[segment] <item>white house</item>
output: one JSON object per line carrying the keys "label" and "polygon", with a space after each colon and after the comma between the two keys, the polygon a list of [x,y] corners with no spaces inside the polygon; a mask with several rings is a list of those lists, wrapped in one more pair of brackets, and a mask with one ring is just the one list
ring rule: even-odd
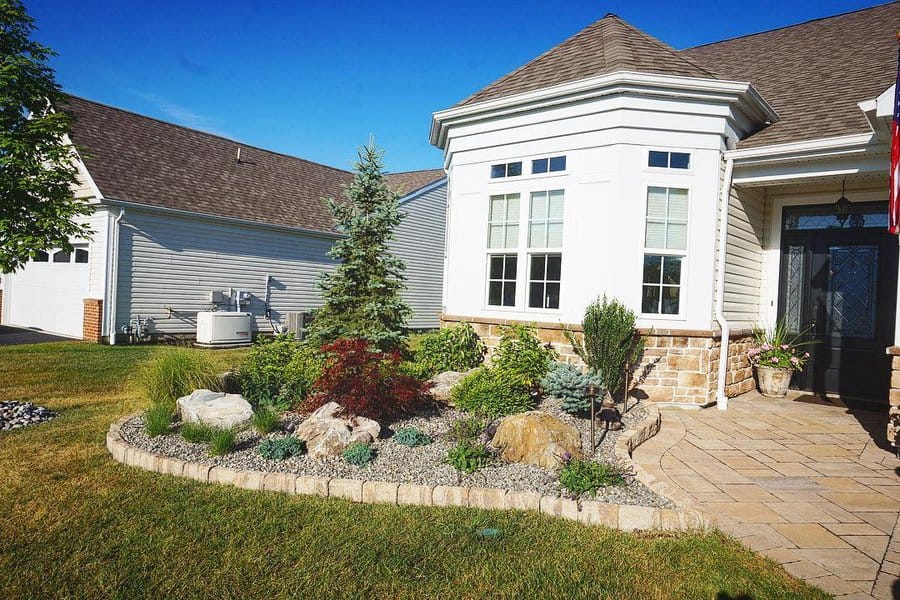
{"label": "white house", "polygon": [[[529,321],[564,354],[571,354],[560,329],[580,322],[587,303],[602,294],[617,297],[639,314],[639,326],[647,337],[642,388],[652,400],[704,407],[753,388],[752,373],[745,357],[751,327],[784,318],[795,332],[808,328],[817,342],[810,366],[794,383],[802,389],[900,403],[900,363],[898,343],[897,316],[898,240],[886,232],[889,129],[897,64],[896,28],[900,20],[900,4],[894,3],[677,52],[611,14],[454,106],[434,113],[430,141],[443,150],[450,184],[442,321],[470,321],[492,342],[499,324]],[[727,348],[727,360],[719,361],[721,347]]]}
{"label": "white house", "polygon": [[[80,184],[74,194],[93,204],[91,240],[75,240],[75,251],[43,253],[19,271],[3,276],[2,323],[97,341],[121,341],[143,321],[151,340],[195,335],[197,311],[233,309],[233,290],[247,292],[240,309],[254,314],[256,331],[270,333],[274,327],[288,326],[289,313],[304,313],[321,304],[315,281],[334,264],[326,254],[337,237],[324,197],[341,198],[352,173],[258,148],[71,96],[65,109],[75,117],[71,139],[80,151]],[[397,232],[393,250],[408,264],[405,298],[414,310],[409,328],[436,328],[440,311],[446,183],[443,170],[429,170],[388,175],[389,184],[402,194],[401,209],[407,217]]]}

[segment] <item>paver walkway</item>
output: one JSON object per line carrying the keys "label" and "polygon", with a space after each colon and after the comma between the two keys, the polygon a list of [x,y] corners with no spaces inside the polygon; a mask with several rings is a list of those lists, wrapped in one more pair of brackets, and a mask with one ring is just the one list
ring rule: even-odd
{"label": "paver walkway", "polygon": [[841,598],[900,598],[900,461],[890,449],[878,447],[875,440],[884,440],[887,411],[851,410],[841,405],[823,405],[819,399],[795,393],[784,399],[770,399],[751,393],[731,400],[727,411],[663,409],[661,432],[634,451],[637,466],[663,483],[668,496],[684,507],[699,507],[715,518],[719,528],[782,564],[791,573]]}

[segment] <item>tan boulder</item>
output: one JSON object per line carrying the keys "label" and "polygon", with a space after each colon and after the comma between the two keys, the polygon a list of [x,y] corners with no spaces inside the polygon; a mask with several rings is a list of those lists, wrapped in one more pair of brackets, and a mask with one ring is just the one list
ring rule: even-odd
{"label": "tan boulder", "polygon": [[440,402],[452,405],[450,395],[453,388],[464,378],[476,370],[475,368],[464,372],[448,371],[440,373],[428,381],[430,385],[429,392],[434,399]]}
{"label": "tan boulder", "polygon": [[548,469],[556,469],[562,467],[566,455],[576,457],[581,455],[581,440],[578,430],[547,413],[539,411],[531,411],[505,417],[500,421],[490,446],[501,451],[501,455],[505,460],[536,465]]}
{"label": "tan boulder", "polygon": [[296,429],[295,436],[306,442],[307,452],[311,458],[322,458],[338,456],[352,443],[359,442],[370,444],[379,436],[381,427],[376,421],[362,417],[345,414],[342,407],[335,402],[329,402],[316,410],[302,423]]}

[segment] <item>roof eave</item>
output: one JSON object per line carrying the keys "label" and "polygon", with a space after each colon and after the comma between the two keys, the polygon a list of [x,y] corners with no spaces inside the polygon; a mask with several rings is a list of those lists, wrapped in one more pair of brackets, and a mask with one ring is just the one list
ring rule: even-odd
{"label": "roof eave", "polygon": [[430,142],[441,149],[446,149],[447,133],[451,125],[488,116],[498,116],[606,95],[624,90],[628,86],[639,86],[647,93],[658,92],[686,94],[697,97],[717,97],[733,103],[751,119],[763,125],[775,122],[780,118],[775,110],[749,82],[745,82],[621,71],[599,76],[467,105],[457,106],[433,113]]}

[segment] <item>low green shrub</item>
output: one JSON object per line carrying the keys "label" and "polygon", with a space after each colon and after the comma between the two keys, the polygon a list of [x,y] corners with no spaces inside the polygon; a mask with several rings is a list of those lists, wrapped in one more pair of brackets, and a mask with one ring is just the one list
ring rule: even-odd
{"label": "low green shrub", "polygon": [[308,395],[313,384],[320,374],[323,360],[315,348],[297,341],[288,333],[271,338],[260,337],[250,351],[239,369],[239,375],[243,396],[255,407],[269,407],[279,410],[285,410],[302,402]]}
{"label": "low green shrub", "polygon": [[486,352],[486,347],[470,324],[463,322],[426,334],[421,338],[418,351],[415,356],[415,361],[421,370],[421,376],[428,379],[441,372],[450,371],[462,372],[478,366],[482,363]]}
{"label": "low green shrub", "polygon": [[430,444],[433,440],[429,435],[413,427],[408,427],[397,430],[393,437],[394,441],[399,444],[409,447],[416,447]]}
{"label": "low green shrub", "polygon": [[254,412],[251,418],[251,424],[261,435],[265,435],[275,430],[280,424],[280,418],[277,412],[268,407],[259,407]]}
{"label": "low green shrub", "polygon": [[189,422],[182,424],[180,432],[183,438],[190,443],[209,443],[211,440],[215,431],[213,427],[206,424]]}
{"label": "low green shrub", "polygon": [[399,364],[398,369],[401,374],[423,381],[433,378],[434,374],[428,366],[417,362],[413,360],[405,360]]}
{"label": "low green shrub", "polygon": [[484,432],[486,428],[486,423],[479,417],[474,415],[456,419],[451,424],[446,437],[451,441],[457,444],[468,444],[476,442]]}
{"label": "low green shrub", "polygon": [[349,464],[361,467],[366,465],[373,460],[374,456],[373,450],[368,444],[361,442],[356,442],[347,447],[342,454],[343,460]]}
{"label": "low green shrub", "polygon": [[576,495],[587,494],[594,495],[599,488],[610,486],[619,486],[624,484],[625,480],[620,470],[611,465],[590,460],[574,459],[568,461],[560,472],[559,477],[560,484],[570,492]]}
{"label": "low green shrub", "polygon": [[212,438],[209,441],[209,451],[212,456],[220,456],[230,453],[236,447],[236,431],[232,428],[221,428],[213,430]]}
{"label": "low green shrub", "polygon": [[172,422],[173,414],[172,410],[166,404],[154,404],[144,413],[144,427],[146,434],[150,437],[156,437],[168,433]]}
{"label": "low green shrub", "polygon": [[458,409],[494,419],[501,416],[515,414],[530,410],[536,405],[529,386],[518,374],[497,368],[482,367],[461,380],[451,391],[451,399]]}
{"label": "low green shrub", "polygon": [[493,457],[483,444],[473,443],[460,443],[449,450],[446,460],[451,466],[462,473],[471,474],[490,463]]}
{"label": "low green shrub", "polygon": [[170,412],[174,412],[176,399],[188,395],[197,389],[208,389],[218,391],[220,384],[217,370],[210,358],[201,352],[185,348],[174,348],[160,353],[141,368],[139,375],[139,381],[151,403],[155,405],[162,405],[168,408]]}
{"label": "low green shrub", "polygon": [[[561,409],[571,414],[582,413],[590,409],[590,400],[584,397],[584,388],[589,384],[597,385],[602,387],[602,382],[600,376],[593,374],[585,374],[579,367],[566,363],[556,363],[542,380],[541,385],[543,392],[548,395],[562,399]],[[601,391],[599,395],[603,396],[605,392]]]}
{"label": "low green shrub", "polygon": [[501,330],[501,338],[492,356],[492,362],[495,368],[518,377],[529,386],[536,386],[547,373],[556,357],[556,352],[550,347],[543,345],[535,332],[534,328],[519,324],[504,326]]}
{"label": "low green shrub", "polygon": [[258,447],[258,452],[261,457],[268,460],[283,460],[296,455],[300,455],[306,452],[305,442],[293,436],[280,438],[263,440]]}

